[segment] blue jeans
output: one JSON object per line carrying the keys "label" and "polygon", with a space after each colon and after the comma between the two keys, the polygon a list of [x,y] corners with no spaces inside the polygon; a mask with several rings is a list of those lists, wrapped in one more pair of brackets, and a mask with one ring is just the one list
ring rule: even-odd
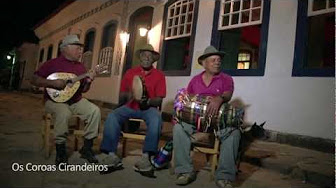
{"label": "blue jeans", "polygon": [[130,118],[136,118],[143,119],[146,123],[147,128],[146,129],[146,136],[143,149],[143,153],[156,153],[158,148],[159,139],[161,131],[161,127],[162,121],[160,112],[155,108],[152,107],[147,110],[135,110],[128,107],[124,105],[114,110],[113,112],[109,113],[107,120],[105,122],[104,126],[103,139],[101,145],[101,151],[106,152],[116,152],[121,132],[121,127],[124,123],[124,122]]}
{"label": "blue jeans", "polygon": [[[220,148],[220,152],[218,165],[215,176],[215,180],[227,180],[234,181],[236,177],[236,171],[237,173],[236,165],[236,161],[238,153],[239,144],[241,135],[239,129],[228,127],[230,128],[225,128],[219,131],[218,136],[221,142]],[[181,124],[174,124],[173,135],[174,161],[175,165],[175,174],[186,173],[191,173],[194,169],[190,155],[191,146],[192,142],[189,136],[195,133],[195,126],[184,122]]]}

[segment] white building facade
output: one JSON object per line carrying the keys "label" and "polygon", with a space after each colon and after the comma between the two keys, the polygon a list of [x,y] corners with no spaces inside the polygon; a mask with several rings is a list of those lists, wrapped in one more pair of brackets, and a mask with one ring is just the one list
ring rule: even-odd
{"label": "white building facade", "polygon": [[[96,78],[89,92],[84,95],[88,98],[116,104],[118,100],[120,82],[124,71],[138,64],[138,60],[133,54],[142,44],[151,43],[161,54],[161,58],[155,66],[166,74],[167,95],[163,103],[163,111],[169,113],[173,112],[173,101],[178,89],[186,87],[191,78],[204,70],[197,64],[197,59],[208,45],[212,45],[228,54],[223,61],[223,71],[232,75],[235,83],[235,90],[232,100],[241,100],[247,106],[246,113],[246,120],[250,122],[267,122],[265,128],[271,130],[279,132],[309,136],[334,140],[335,134],[335,98],[334,57],[330,66],[327,50],[319,53],[318,39],[311,39],[313,35],[322,36],[324,43],[329,40],[331,34],[334,42],[335,30],[330,34],[329,17],[334,17],[335,10],[334,5],[327,0],[325,4],[309,0],[217,0],[144,0],[140,1],[124,0],[113,0],[111,1],[77,1],[70,3],[40,25],[36,27],[35,32],[40,39],[38,54],[38,61],[36,68],[48,59],[57,57],[59,52],[58,47],[64,36],[68,34],[78,34],[81,40],[85,45],[84,49],[83,62],[88,69],[92,68],[98,64],[108,65],[109,72]],[[320,23],[323,19],[322,30],[315,31],[314,22]],[[148,30],[145,36],[140,36],[139,28]],[[333,48],[333,58],[335,51],[334,45],[328,43],[329,48]]]}

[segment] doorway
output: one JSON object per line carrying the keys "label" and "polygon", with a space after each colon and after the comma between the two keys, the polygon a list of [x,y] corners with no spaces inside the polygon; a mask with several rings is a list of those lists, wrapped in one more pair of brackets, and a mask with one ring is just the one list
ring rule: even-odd
{"label": "doorway", "polygon": [[133,13],[130,17],[129,25],[128,30],[130,34],[129,44],[126,51],[127,55],[126,60],[126,64],[123,72],[124,74],[127,70],[140,64],[140,62],[139,58],[135,55],[137,50],[143,46],[148,43],[148,32],[147,32],[145,36],[141,36],[140,33],[139,29],[142,28],[147,29],[147,31],[149,31],[151,28],[153,13],[153,7],[146,6],[139,9]]}

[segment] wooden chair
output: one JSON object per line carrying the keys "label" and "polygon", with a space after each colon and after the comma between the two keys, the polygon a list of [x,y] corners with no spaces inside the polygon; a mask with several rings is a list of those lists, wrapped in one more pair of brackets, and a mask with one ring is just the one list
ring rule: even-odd
{"label": "wooden chair", "polygon": [[[191,155],[192,157],[194,152],[199,152],[208,155],[212,156],[211,157],[209,162],[211,163],[210,170],[210,181],[214,180],[215,172],[216,168],[218,164],[218,159],[220,151],[220,140],[211,133],[196,133],[194,135],[193,133]],[[170,174],[174,174],[175,167],[174,162],[174,150],[173,152],[173,156],[171,162]]]}
{"label": "wooden chair", "polygon": [[[146,136],[144,130],[138,130],[132,133],[128,133],[124,131],[122,131],[122,157],[124,157],[126,156],[126,152],[127,140],[130,139],[144,141]],[[146,122],[142,119],[141,119],[132,118],[128,120],[129,122],[127,123],[132,122],[140,123],[144,123]]]}
{"label": "wooden chair", "polygon": [[[126,155],[126,150],[127,140],[130,139],[141,140],[145,140],[145,134],[144,134],[137,132],[131,133],[127,133],[122,131],[122,157],[125,157]],[[75,130],[74,132],[75,138],[76,143],[75,141],[76,146],[78,144],[78,140],[82,138],[84,134],[84,131],[82,130]],[[137,122],[141,123],[144,123],[144,120],[140,119],[132,119],[132,118],[128,120],[131,121]],[[104,131],[100,130],[98,136],[98,140],[102,140],[103,136],[103,132]],[[103,122],[102,124],[104,124]],[[77,146],[76,147],[77,149]]]}
{"label": "wooden chair", "polygon": [[[146,136],[145,129],[140,129],[132,133],[128,133],[124,131],[122,131],[122,157],[124,157],[126,156],[126,152],[127,140],[130,139],[144,141]],[[134,122],[142,124],[146,122],[142,119],[136,118],[131,118],[127,121],[130,122]],[[160,106],[156,108],[160,111],[160,116],[161,114],[161,104]]]}
{"label": "wooden chair", "polygon": [[[121,140],[122,144],[122,157],[125,157],[126,155],[127,140],[131,139],[136,140],[144,141],[145,139],[145,130],[142,129],[140,130],[130,133],[123,131],[122,132],[122,136]],[[79,138],[80,140],[83,136],[85,131],[81,130],[75,130],[74,133],[76,140],[75,144],[77,145],[78,141]],[[100,124],[104,125],[104,122],[110,112],[110,110],[105,110],[101,109],[102,113],[102,123]],[[145,121],[143,119],[131,118],[128,121],[128,122],[145,123]],[[103,136],[103,126],[100,126],[99,134],[98,136],[98,140],[102,140]]]}
{"label": "wooden chair", "polygon": [[[107,108],[103,108],[103,106],[104,102],[100,101],[92,100],[89,101],[93,103],[96,105],[100,108],[101,114],[101,122],[99,126],[98,135],[98,140],[101,140],[103,136],[103,126],[106,119],[108,115],[108,114],[111,110]],[[77,151],[78,145],[78,141],[79,139],[83,139],[84,134],[84,130],[80,129],[76,129],[78,130],[74,130],[75,142],[75,147]]]}
{"label": "wooden chair", "polygon": [[[45,151],[45,158],[49,158],[54,144],[50,144],[50,140],[51,134],[54,134],[54,130],[53,119],[52,115],[49,113],[45,113],[42,118],[43,118],[42,127],[41,133],[43,142],[43,147]],[[71,119],[69,120],[69,124],[71,124],[72,120],[75,119],[75,123],[74,125],[69,125],[69,132],[71,133],[80,128],[80,120],[79,115],[72,115]],[[77,150],[78,141],[76,137],[75,136],[74,150]]]}
{"label": "wooden chair", "polygon": [[[210,180],[214,180],[215,171],[218,164],[218,159],[220,151],[220,140],[211,133],[197,133],[193,136],[197,138],[196,139],[192,141],[194,146],[192,150],[194,152],[198,152],[206,154],[211,156],[210,159],[211,169],[210,176]],[[201,134],[205,134],[203,135],[201,135],[198,139],[197,136]],[[206,137],[204,140],[200,138],[202,137]]]}

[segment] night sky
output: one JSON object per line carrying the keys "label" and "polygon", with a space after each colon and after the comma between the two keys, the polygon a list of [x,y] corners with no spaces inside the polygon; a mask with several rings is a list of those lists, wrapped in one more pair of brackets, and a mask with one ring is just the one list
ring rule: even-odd
{"label": "night sky", "polygon": [[64,0],[2,0],[0,3],[0,17],[1,29],[2,31],[0,35],[0,52],[8,51],[20,45],[20,44],[25,41],[38,43],[38,39],[35,35],[33,29],[34,26],[46,17],[52,13],[61,5],[66,1]]}

